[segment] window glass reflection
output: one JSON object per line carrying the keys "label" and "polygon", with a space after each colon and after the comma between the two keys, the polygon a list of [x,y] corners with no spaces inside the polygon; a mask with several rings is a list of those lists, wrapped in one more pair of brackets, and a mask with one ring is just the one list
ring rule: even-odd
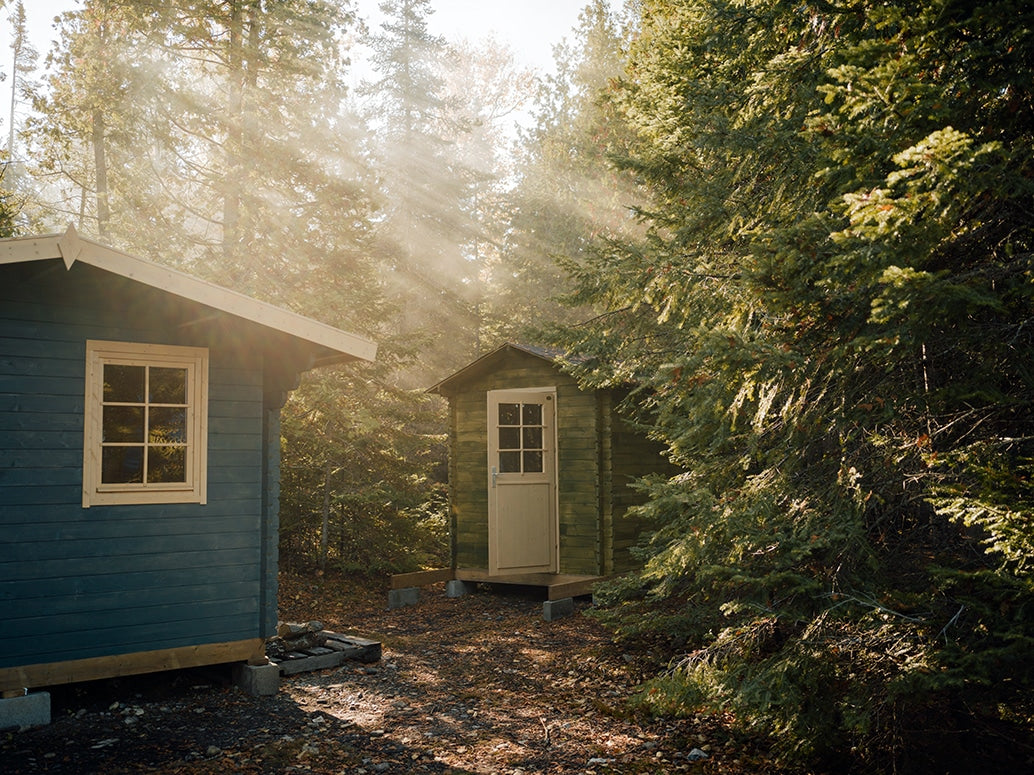
{"label": "window glass reflection", "polygon": [[499,404],[498,411],[499,425],[520,425],[520,404]]}
{"label": "window glass reflection", "polygon": [[104,406],[102,414],[102,425],[103,441],[119,443],[144,442],[144,409],[140,406]]}
{"label": "window glass reflection", "polygon": [[120,446],[118,447],[105,447],[102,451],[102,463],[101,482],[108,484],[118,484],[143,483],[143,454],[144,448],[140,446]]}
{"label": "window glass reflection", "polygon": [[542,425],[542,406],[539,404],[524,404],[522,408],[522,423],[525,425]]}
{"label": "window glass reflection", "polygon": [[517,451],[505,451],[499,453],[499,473],[519,473],[521,470],[521,453]]}
{"label": "window glass reflection", "polygon": [[186,404],[186,392],[187,368],[150,367],[149,402],[161,404]]}
{"label": "window glass reflection", "polygon": [[103,365],[104,389],[103,401],[108,402],[131,403],[143,403],[144,397],[145,367],[139,366],[112,364]]}
{"label": "window glass reflection", "polygon": [[147,478],[149,483],[180,483],[186,481],[186,447],[151,447],[148,451]]}

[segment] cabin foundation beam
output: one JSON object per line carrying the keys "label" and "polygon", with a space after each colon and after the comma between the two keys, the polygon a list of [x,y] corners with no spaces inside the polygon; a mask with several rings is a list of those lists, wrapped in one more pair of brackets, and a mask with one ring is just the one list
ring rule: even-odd
{"label": "cabin foundation beam", "polygon": [[455,570],[456,579],[469,582],[479,582],[491,584],[527,586],[545,589],[549,600],[561,600],[565,598],[575,598],[591,595],[594,585],[607,579],[603,576],[560,573],[524,573],[497,575],[492,574],[486,569],[468,569]]}
{"label": "cabin foundation beam", "polygon": [[253,663],[265,661],[263,638],[255,638],[246,640],[170,648],[169,649],[23,666],[0,669],[0,692],[27,688],[51,686],[172,670],[243,661]]}
{"label": "cabin foundation beam", "polygon": [[391,589],[404,589],[412,587],[419,587],[450,580],[455,579],[455,571],[447,568],[421,571],[399,574],[394,574],[391,578]]}
{"label": "cabin foundation beam", "polygon": [[35,692],[0,699],[0,730],[11,729],[21,729],[37,726],[45,726],[51,724],[51,695],[47,692]]}

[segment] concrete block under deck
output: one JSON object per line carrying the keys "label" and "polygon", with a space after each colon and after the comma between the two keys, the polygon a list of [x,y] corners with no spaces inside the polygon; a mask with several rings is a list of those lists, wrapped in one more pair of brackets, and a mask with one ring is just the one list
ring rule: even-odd
{"label": "concrete block under deck", "polygon": [[233,683],[252,696],[271,696],[277,693],[279,686],[280,670],[278,666],[271,663],[263,665],[253,665],[238,663],[233,666]]}
{"label": "concrete block under deck", "polygon": [[392,610],[409,605],[416,605],[419,601],[419,588],[414,586],[390,590],[388,598],[388,608]]}
{"label": "concrete block under deck", "polygon": [[457,598],[474,593],[477,585],[473,582],[468,582],[454,579],[446,582],[445,595],[449,598]]}
{"label": "concrete block under deck", "polygon": [[574,601],[572,597],[553,600],[548,600],[543,603],[543,618],[547,621],[552,621],[556,619],[574,614]]}
{"label": "concrete block under deck", "polygon": [[0,730],[9,729],[19,729],[28,727],[49,725],[51,721],[51,695],[47,692],[35,692],[19,696],[0,698]]}

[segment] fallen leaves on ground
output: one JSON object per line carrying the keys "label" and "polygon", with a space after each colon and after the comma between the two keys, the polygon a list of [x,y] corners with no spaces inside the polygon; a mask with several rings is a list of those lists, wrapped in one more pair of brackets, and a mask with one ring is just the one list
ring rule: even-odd
{"label": "fallen leaves on ground", "polygon": [[[735,742],[714,718],[659,720],[630,713],[626,702],[635,691],[634,656],[620,651],[600,624],[582,614],[589,603],[578,601],[574,615],[551,622],[542,619],[542,597],[529,589],[511,593],[482,591],[462,598],[446,598],[441,584],[423,589],[419,605],[388,611],[386,581],[334,575],[283,574],[280,581],[281,621],[321,621],[326,628],[383,642],[383,660],[373,664],[348,663],[338,668],[283,678],[277,696],[255,698],[231,685],[226,668],[201,669],[52,689],[53,723],[47,727],[0,734],[0,758],[7,773],[160,773],[189,775],[264,773],[330,774],[425,773],[532,775],[536,773],[720,773],[775,772],[763,753]],[[696,747],[709,756],[696,762],[689,754]]]}

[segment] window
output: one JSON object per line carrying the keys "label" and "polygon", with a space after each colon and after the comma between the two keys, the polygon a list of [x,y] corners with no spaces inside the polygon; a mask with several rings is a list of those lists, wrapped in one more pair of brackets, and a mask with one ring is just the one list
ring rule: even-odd
{"label": "window", "polygon": [[86,389],[84,419],[84,463],[83,506],[111,504],[184,503],[206,503],[206,473],[208,352],[205,348],[108,342],[87,340]]}
{"label": "window", "polygon": [[544,438],[543,407],[541,403],[498,403],[498,422],[499,472],[504,473],[525,472],[523,473],[543,472]]}

